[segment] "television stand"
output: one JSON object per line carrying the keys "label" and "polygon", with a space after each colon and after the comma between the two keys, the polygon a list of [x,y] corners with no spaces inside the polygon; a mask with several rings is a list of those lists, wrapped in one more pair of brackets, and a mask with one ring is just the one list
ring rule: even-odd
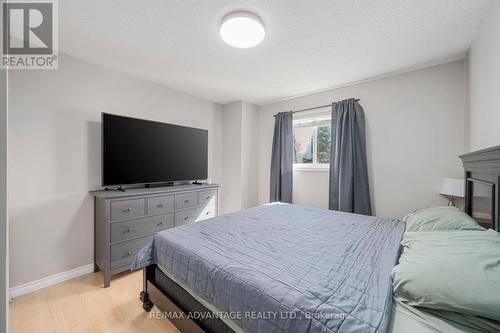
{"label": "television stand", "polygon": [[109,288],[111,276],[124,271],[129,271],[136,254],[149,243],[157,232],[177,226],[214,217],[219,214],[219,185],[213,184],[193,185],[189,183],[187,184],[151,189],[142,188],[127,188],[127,192],[111,191],[91,191],[95,199],[94,207],[95,211],[94,252],[95,271],[102,270],[104,286]]}

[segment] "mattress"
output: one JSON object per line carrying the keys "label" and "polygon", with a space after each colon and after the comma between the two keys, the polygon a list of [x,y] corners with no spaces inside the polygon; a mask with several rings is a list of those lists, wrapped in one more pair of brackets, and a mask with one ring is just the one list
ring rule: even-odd
{"label": "mattress", "polygon": [[229,315],[233,326],[245,332],[386,332],[390,320],[392,293],[390,273],[398,258],[404,226],[399,220],[365,216],[286,204],[269,204],[163,231],[157,234],[150,245],[139,252],[132,267],[139,268],[151,264],[158,264],[166,274],[199,299],[218,311]]}

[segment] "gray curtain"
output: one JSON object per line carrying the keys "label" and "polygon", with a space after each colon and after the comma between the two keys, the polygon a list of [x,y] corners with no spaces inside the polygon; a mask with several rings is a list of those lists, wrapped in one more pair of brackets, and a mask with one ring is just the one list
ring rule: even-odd
{"label": "gray curtain", "polygon": [[273,139],[271,163],[270,201],[273,202],[277,201],[291,203],[292,199],[293,167],[293,127],[292,123],[293,119],[293,112],[283,112],[275,115],[275,125]]}
{"label": "gray curtain", "polygon": [[369,188],[369,183],[367,165],[364,112],[360,104],[354,99],[350,99],[332,104],[332,114],[331,127],[332,135],[330,161],[330,174],[329,207],[332,210],[336,210],[360,214],[371,215],[372,213]]}

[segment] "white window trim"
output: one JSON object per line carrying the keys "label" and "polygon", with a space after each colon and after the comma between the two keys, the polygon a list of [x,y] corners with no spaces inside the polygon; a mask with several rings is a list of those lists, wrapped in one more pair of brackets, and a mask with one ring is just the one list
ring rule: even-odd
{"label": "white window trim", "polygon": [[330,167],[330,164],[324,163],[311,164],[305,163],[294,163],[293,166],[293,170],[296,171],[300,172],[304,171],[321,172],[328,172]]}

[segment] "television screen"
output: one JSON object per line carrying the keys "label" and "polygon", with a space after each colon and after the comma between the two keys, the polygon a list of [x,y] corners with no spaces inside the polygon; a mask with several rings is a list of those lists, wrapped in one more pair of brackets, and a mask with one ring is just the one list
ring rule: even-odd
{"label": "television screen", "polygon": [[102,113],[102,186],[133,184],[145,184],[161,182],[200,180],[207,179],[208,143],[208,130],[187,127],[158,122]]}

